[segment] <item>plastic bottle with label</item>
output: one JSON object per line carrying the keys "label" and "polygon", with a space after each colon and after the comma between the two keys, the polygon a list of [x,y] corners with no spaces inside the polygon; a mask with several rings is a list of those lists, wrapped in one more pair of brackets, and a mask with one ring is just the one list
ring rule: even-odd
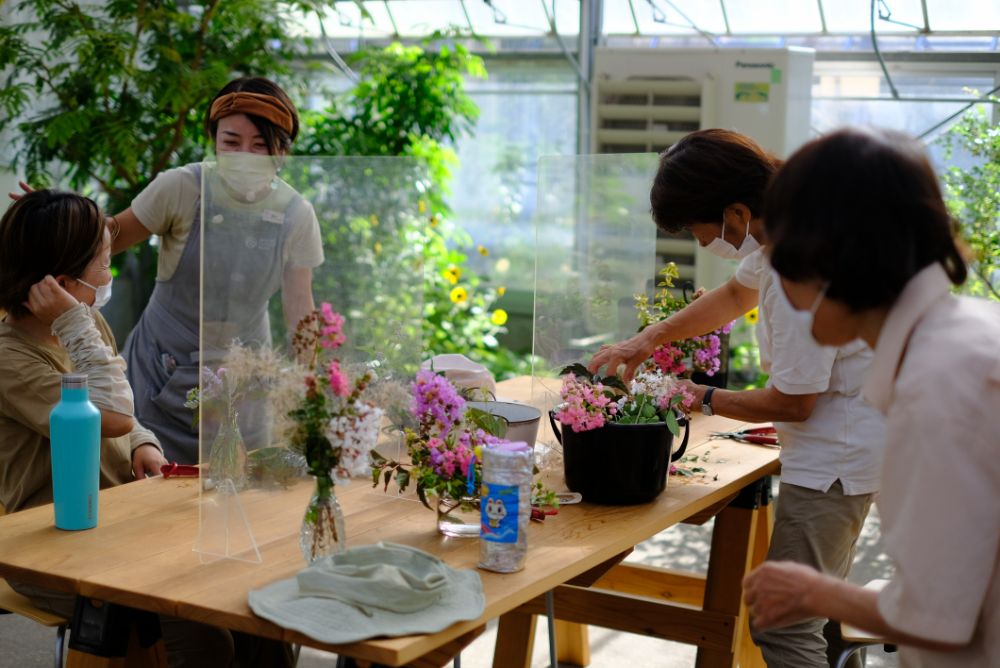
{"label": "plastic bottle with label", "polygon": [[527,532],[531,511],[531,488],[533,461],[533,450],[527,443],[513,442],[494,445],[483,449],[481,499],[480,568],[505,573],[517,571],[523,569],[527,550]]}
{"label": "plastic bottle with label", "polygon": [[100,475],[101,413],[90,401],[86,374],[64,374],[62,378],[61,399],[50,413],[50,438],[55,527],[66,530],[81,530],[95,527],[98,522],[98,498]]}

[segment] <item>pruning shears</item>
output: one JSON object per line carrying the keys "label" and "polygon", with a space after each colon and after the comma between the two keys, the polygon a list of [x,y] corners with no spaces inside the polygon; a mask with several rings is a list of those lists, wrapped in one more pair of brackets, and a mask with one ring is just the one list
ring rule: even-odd
{"label": "pruning shears", "polygon": [[729,432],[713,432],[709,435],[711,439],[730,439],[745,443],[753,444],[776,448],[780,447],[776,430],[773,426],[764,426]]}

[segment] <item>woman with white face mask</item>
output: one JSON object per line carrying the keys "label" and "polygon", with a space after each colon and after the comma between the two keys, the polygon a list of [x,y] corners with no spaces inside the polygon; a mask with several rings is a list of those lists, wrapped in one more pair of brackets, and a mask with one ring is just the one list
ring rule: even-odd
{"label": "woman with white face mask", "polygon": [[[199,461],[198,432],[192,425],[193,412],[184,405],[188,391],[197,386],[201,361],[208,365],[236,339],[247,345],[271,343],[267,306],[270,297],[280,291],[286,330],[292,332],[301,318],[313,309],[312,270],[324,261],[319,228],[312,206],[276,175],[300,128],[296,109],[286,93],[276,84],[264,78],[240,78],[222,88],[206,109],[205,128],[215,147],[215,163],[194,163],[160,173],[134,200],[130,208],[114,217],[122,230],[113,245],[116,253],[157,234],[160,241],[155,289],[139,321],[123,347],[134,392],[137,416],[159,436],[168,459],[189,465]],[[240,423],[250,447],[262,445],[267,419],[252,421],[248,411]],[[218,341],[199,341],[200,312],[207,321],[220,320]],[[207,271],[201,276],[201,243],[203,222]],[[201,221],[202,211],[208,211],[209,221]],[[200,351],[200,343],[213,349]]]}
{"label": "woman with white face mask", "polygon": [[[878,484],[884,437],[883,419],[860,398],[861,379],[871,360],[871,350],[861,342],[838,348],[823,348],[813,340],[784,295],[764,253],[763,193],[781,162],[745,135],[713,128],[691,133],[663,153],[650,195],[653,218],[659,228],[671,234],[687,229],[707,251],[726,259],[741,260],[734,277],[665,320],[652,325],[627,341],[601,348],[588,366],[594,372],[604,366],[609,374],[623,366],[626,378],[662,344],[709,333],[759,305],[760,315],[757,331],[762,366],[770,378],[763,389],[734,391],[686,383],[695,398],[691,409],[753,422],[774,422],[781,444],[782,475],[769,560],[788,560],[811,566],[838,578],[846,577],[853,559],[854,547]],[[770,667],[824,667],[839,655],[842,646],[838,624],[817,616],[785,629],[752,633]]]}
{"label": "woman with white face mask", "polygon": [[968,271],[953,235],[953,224],[922,143],[892,130],[848,129],[814,140],[795,153],[769,189],[766,204],[768,233],[773,242],[771,261],[805,329],[821,343],[830,347],[861,338],[874,348],[874,360],[864,386],[865,397],[887,417],[887,440],[878,501],[886,550],[896,571],[881,593],[834,580],[800,564],[768,563],[747,577],[744,594],[755,625],[773,629],[818,615],[830,615],[899,644],[901,667],[986,668],[1000,665],[1000,303],[951,294],[951,288],[964,282]]}

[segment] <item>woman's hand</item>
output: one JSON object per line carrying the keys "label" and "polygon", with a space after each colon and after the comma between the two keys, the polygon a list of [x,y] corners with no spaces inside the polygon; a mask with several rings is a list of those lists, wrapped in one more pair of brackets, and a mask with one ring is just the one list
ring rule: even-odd
{"label": "woman's hand", "polygon": [[160,467],[168,463],[158,448],[151,444],[144,444],[137,447],[132,454],[132,472],[136,479],[139,480],[160,475]]}
{"label": "woman's hand", "polygon": [[[678,385],[682,387],[685,391],[694,397],[693,401],[685,410],[690,413],[696,413],[700,412],[702,407],[704,396],[709,387],[705,385],[700,385],[686,379],[678,380]],[[685,408],[681,404],[680,408]]]}
{"label": "woman's hand", "polygon": [[606,367],[605,375],[615,375],[621,364],[625,366],[624,371],[620,376],[626,383],[632,379],[638,366],[648,359],[652,354],[655,348],[655,339],[652,335],[650,327],[627,340],[614,344],[603,344],[587,366],[590,373],[597,373],[601,367]]}
{"label": "woman's hand", "polygon": [[743,582],[744,600],[750,611],[753,627],[763,630],[787,626],[808,618],[818,616],[814,603],[827,577],[810,567],[792,562],[766,562],[746,576]]}
{"label": "woman's hand", "polygon": [[17,193],[12,192],[8,193],[10,199],[15,201],[20,199],[24,194],[32,193],[35,190],[27,184],[27,183],[23,181],[19,181],[18,184],[23,192]]}
{"label": "woman's hand", "polygon": [[77,299],[68,292],[50,275],[46,275],[42,280],[35,284],[29,289],[28,300],[24,305],[37,318],[46,325],[51,325],[54,320],[64,313],[80,303]]}

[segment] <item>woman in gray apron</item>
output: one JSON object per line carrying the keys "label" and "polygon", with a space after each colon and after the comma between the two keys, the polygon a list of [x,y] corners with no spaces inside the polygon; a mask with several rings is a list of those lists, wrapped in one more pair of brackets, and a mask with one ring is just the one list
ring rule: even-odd
{"label": "woman in gray apron", "polygon": [[[312,206],[276,176],[277,158],[288,151],[299,127],[296,109],[281,87],[263,78],[242,78],[229,83],[215,97],[207,114],[206,129],[215,144],[218,163],[193,164],[163,172],[134,200],[130,208],[114,217],[121,228],[113,250],[120,251],[157,234],[161,244],[156,286],[142,316],[125,343],[124,353],[135,398],[135,417],[159,437],[168,460],[184,463],[199,462],[198,433],[193,424],[194,411],[184,405],[189,391],[198,385],[199,368],[218,362],[233,339],[249,345],[270,344],[267,303],[280,289],[285,319],[291,331],[300,318],[314,308],[311,287],[312,269],[323,262],[318,224]],[[210,343],[203,351],[199,339],[200,322]],[[206,275],[200,276],[203,251]]]}

